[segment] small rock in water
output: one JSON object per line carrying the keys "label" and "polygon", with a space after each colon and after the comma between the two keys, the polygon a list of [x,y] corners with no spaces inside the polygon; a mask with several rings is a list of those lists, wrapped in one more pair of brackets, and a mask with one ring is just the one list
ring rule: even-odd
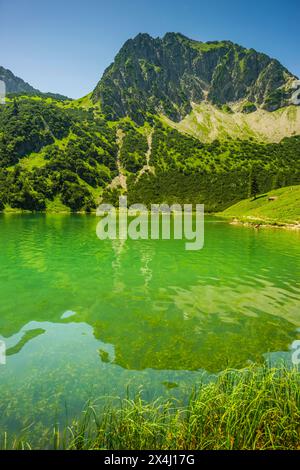
{"label": "small rock in water", "polygon": [[77,314],[75,313],[77,312],[71,311],[66,311],[66,313],[65,311],[61,317],[61,319],[66,319],[71,317]]}

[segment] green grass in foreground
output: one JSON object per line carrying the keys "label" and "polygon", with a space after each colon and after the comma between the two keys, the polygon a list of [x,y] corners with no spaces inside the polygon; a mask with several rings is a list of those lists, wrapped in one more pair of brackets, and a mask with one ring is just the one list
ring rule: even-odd
{"label": "green grass in foreground", "polygon": [[[195,450],[199,449],[216,450],[251,450],[300,449],[300,373],[295,369],[288,369],[283,366],[276,369],[266,367],[260,368],[253,366],[239,372],[229,370],[219,375],[215,382],[204,384],[197,390],[192,393],[188,404],[184,407],[173,400],[165,402],[158,400],[147,404],[139,395],[134,399],[120,400],[120,406],[108,406],[101,412],[94,406],[88,406],[81,420],[62,430],[55,428],[49,435],[49,441],[42,444],[44,448],[61,448],[74,450],[87,449],[131,450],[136,449],[161,450],[180,449]],[[24,437],[9,443],[6,436],[1,444],[3,448],[31,448],[30,442]]]}
{"label": "green grass in foreground", "polygon": [[258,196],[256,199],[251,198],[240,202],[223,211],[220,215],[235,218],[243,222],[260,223],[284,225],[285,224],[300,224],[300,186],[291,186],[271,191],[263,195]]}

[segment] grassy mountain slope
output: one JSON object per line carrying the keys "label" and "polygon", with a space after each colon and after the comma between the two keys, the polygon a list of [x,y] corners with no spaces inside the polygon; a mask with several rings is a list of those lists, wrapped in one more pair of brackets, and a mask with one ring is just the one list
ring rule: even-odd
{"label": "grassy mountain slope", "polygon": [[265,110],[259,109],[254,112],[247,114],[240,111],[232,112],[225,109],[221,109],[207,102],[204,102],[198,105],[194,104],[192,112],[181,121],[177,123],[165,117],[162,117],[168,125],[193,136],[204,142],[211,142],[216,139],[225,140],[229,138],[238,139],[246,139],[253,138],[258,141],[275,142],[279,142],[285,137],[296,135],[300,135],[300,106],[290,106],[279,109],[273,112],[269,112]]}
{"label": "grassy mountain slope", "polygon": [[0,107],[0,209],[47,210],[64,206],[73,211],[94,209],[101,200],[116,203],[119,195],[127,191],[130,202],[140,202],[148,204],[158,202],[182,202],[205,203],[208,211],[219,211],[248,196],[249,186],[254,173],[258,174],[255,181],[260,192],[300,183],[300,137],[296,136],[284,139],[279,143],[268,143],[251,140],[230,139],[205,143],[194,137],[180,132],[154,116],[141,127],[128,118],[107,122],[98,106],[91,106],[90,96],[73,102],[63,102],[41,97],[24,97],[9,101],[6,105]]}
{"label": "grassy mountain slope", "polygon": [[275,224],[300,224],[300,186],[291,186],[271,191],[254,199],[253,198],[241,201],[222,212],[223,216],[236,218],[244,222]]}
{"label": "grassy mountain slope", "polygon": [[96,109],[86,109],[50,99],[24,97],[12,101],[0,107],[0,210],[4,208],[17,208],[25,210],[44,210],[48,208],[62,204],[72,210],[89,210],[96,206],[99,193],[116,175],[116,148],[115,133],[97,113]]}
{"label": "grassy mountain slope", "polygon": [[101,201],[117,203],[120,194],[127,193],[130,203],[205,203],[207,211],[220,211],[247,197],[251,188],[260,193],[300,183],[300,106],[289,105],[291,96],[298,94],[296,78],[277,61],[252,49],[246,49],[229,41],[203,43],[191,40],[180,34],[168,33],[161,39],[142,34],[124,44],[114,62],[106,71],[93,92],[78,100],[64,100],[54,95],[41,94],[3,69],[15,84],[16,94],[9,95],[4,106],[0,106],[0,210],[49,210],[86,211],[93,210]]}

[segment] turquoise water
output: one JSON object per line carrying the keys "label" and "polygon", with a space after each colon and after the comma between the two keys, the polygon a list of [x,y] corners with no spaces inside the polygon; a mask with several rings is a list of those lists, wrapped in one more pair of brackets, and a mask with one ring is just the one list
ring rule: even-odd
{"label": "turquoise water", "polygon": [[299,232],[274,229],[254,229],[230,225],[214,217],[207,217],[205,224],[205,248],[197,253],[184,250],[185,242],[176,240],[100,241],[96,236],[97,219],[93,216],[33,215],[0,215],[0,340],[5,341],[7,354],[6,365],[0,365],[0,434],[6,431],[12,434],[28,427],[26,432],[42,438],[46,426],[68,422],[78,415],[88,400],[104,401],[108,398],[133,394],[142,387],[146,400],[158,396],[186,397],[195,383],[228,367],[241,368],[252,362],[261,362],[268,358],[284,357],[288,360],[291,355],[290,348],[293,341],[300,338],[300,267]]}

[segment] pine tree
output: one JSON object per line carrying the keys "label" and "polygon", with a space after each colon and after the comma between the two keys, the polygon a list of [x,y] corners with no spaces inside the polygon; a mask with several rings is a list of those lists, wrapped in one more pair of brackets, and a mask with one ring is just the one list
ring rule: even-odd
{"label": "pine tree", "polygon": [[253,197],[254,201],[255,200],[259,192],[259,188],[256,173],[255,168],[252,168],[250,173],[249,184],[249,197]]}
{"label": "pine tree", "polygon": [[17,101],[16,98],[14,98],[13,103],[12,113],[15,117],[16,116],[19,114],[19,106]]}

